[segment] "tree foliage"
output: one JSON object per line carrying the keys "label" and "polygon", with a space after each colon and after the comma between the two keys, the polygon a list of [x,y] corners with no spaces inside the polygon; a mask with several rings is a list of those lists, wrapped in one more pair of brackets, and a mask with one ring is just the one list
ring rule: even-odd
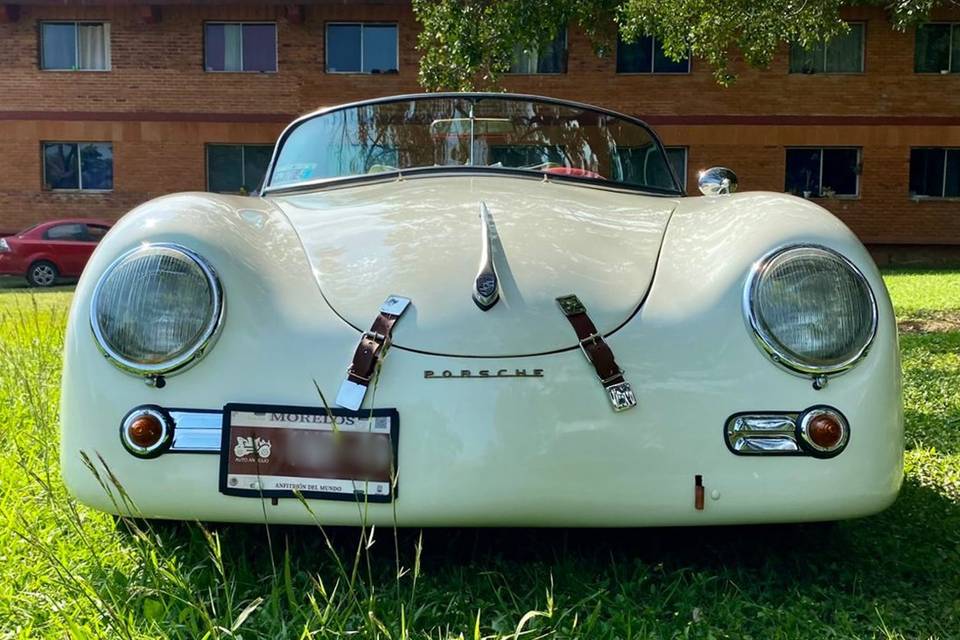
{"label": "tree foliage", "polygon": [[932,9],[940,5],[958,5],[957,0],[413,0],[415,14],[422,27],[418,44],[421,54],[420,83],[429,90],[465,90],[496,87],[502,74],[509,70],[515,47],[532,50],[549,42],[564,24],[585,31],[598,55],[613,53],[618,32],[628,42],[644,35],[655,35],[669,57],[679,59],[689,54],[709,62],[719,83],[728,84],[734,80],[729,61],[738,55],[754,67],[768,66],[781,43],[807,44],[829,39],[847,30],[839,12],[847,5],[883,5],[893,26],[901,29],[926,19]]}

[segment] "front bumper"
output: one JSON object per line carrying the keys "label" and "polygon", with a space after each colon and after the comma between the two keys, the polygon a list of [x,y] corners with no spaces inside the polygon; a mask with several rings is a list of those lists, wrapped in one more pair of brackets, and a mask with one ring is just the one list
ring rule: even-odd
{"label": "front bumper", "polygon": [[26,269],[19,260],[15,259],[11,253],[7,252],[0,253],[0,276],[21,276],[25,274]]}
{"label": "front bumper", "polygon": [[[373,399],[376,407],[395,407],[399,410],[398,497],[394,504],[358,504],[324,500],[310,500],[313,515],[296,499],[272,501],[222,495],[218,490],[220,419],[219,406],[234,401],[323,407],[308,375],[214,379],[197,386],[173,377],[164,390],[151,389],[127,375],[109,397],[95,377],[76,378],[64,388],[63,474],[69,487],[84,503],[113,513],[118,509],[82,462],[80,452],[99,454],[144,517],[278,523],[369,524],[409,526],[664,526],[832,520],[867,515],[883,509],[895,498],[902,478],[902,418],[894,373],[863,383],[856,378],[869,372],[851,372],[821,391],[788,374],[771,376],[769,370],[743,376],[753,381],[698,381],[694,388],[687,373],[664,378],[636,360],[624,363],[638,392],[638,407],[615,414],[577,351],[518,361],[511,366],[544,369],[544,378],[424,380],[424,370],[437,370],[437,357],[393,350]],[[777,407],[798,413],[809,405],[831,403],[842,410],[852,426],[848,447],[837,458],[740,456],[727,449],[725,427],[729,417],[739,412]],[[151,460],[137,459],[122,447],[117,429],[124,415],[137,404],[156,403],[159,397],[170,398],[167,407],[205,407],[207,412],[173,411],[177,426],[171,451]],[[440,368],[454,370],[476,368],[476,361],[448,361]],[[340,377],[318,380],[321,389],[335,389]],[[698,475],[705,496],[701,510],[696,503]],[[215,370],[214,354],[196,372]],[[860,398],[850,397],[851,385],[865,392]]]}

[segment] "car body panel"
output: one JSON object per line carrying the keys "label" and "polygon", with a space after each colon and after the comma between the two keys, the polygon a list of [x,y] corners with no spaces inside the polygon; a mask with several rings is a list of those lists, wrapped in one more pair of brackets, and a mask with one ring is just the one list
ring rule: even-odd
{"label": "car body panel", "polygon": [[[558,312],[556,297],[576,292],[587,307],[600,333],[609,333],[628,320],[642,301],[653,278],[661,240],[676,199],[515,178],[490,176],[449,177],[438,180],[413,179],[274,198],[297,232],[326,301],[353,327],[367,329],[385,297],[395,294],[411,298],[415,304],[394,333],[393,344],[427,352],[470,356],[525,355],[576,347],[576,336]],[[500,287],[500,302],[481,315],[470,301],[482,249],[480,203],[486,206],[493,221],[493,251]]]}
{"label": "car body panel", "polygon": [[[397,500],[386,505],[310,499],[309,511],[295,498],[270,501],[223,495],[218,492],[219,455],[167,453],[146,461],[133,457],[122,446],[117,431],[124,414],[139,405],[218,410],[231,401],[321,407],[335,396],[361,333],[335,314],[314,276],[318,255],[306,255],[295,223],[273,198],[184,194],[156,199],[127,214],[98,248],[76,290],[67,333],[62,398],[62,471],[68,487],[81,501],[106,511],[130,513],[130,507],[113,503],[82,458],[86,456],[104,479],[106,466],[136,503],[136,513],[152,517],[233,521],[421,526],[638,526],[810,521],[862,516],[882,510],[898,495],[903,466],[903,417],[896,326],[884,283],[865,249],[842,223],[817,205],[782,193],[748,193],[712,198],[662,199],[673,212],[662,240],[653,281],[638,311],[607,338],[637,395],[637,408],[614,414],[592,368],[575,347],[540,356],[467,358],[419,353],[402,347],[404,316],[397,325],[398,345],[389,351],[366,406],[396,408],[400,416]],[[177,242],[204,256],[220,276],[227,301],[222,335],[200,363],[156,388],[113,367],[98,351],[88,323],[91,294],[100,275],[117,256],[144,242]],[[743,289],[753,262],[774,249],[797,242],[820,244],[842,253],[864,273],[879,302],[878,328],[870,353],[856,366],[817,391],[809,379],[780,369],[758,349],[741,313]],[[838,408],[850,422],[849,446],[837,458],[736,456],[726,447],[722,430],[728,417],[742,411],[798,411],[821,403]],[[476,371],[482,368],[542,369],[542,377],[502,378],[425,377],[427,371]],[[494,201],[501,181],[476,179],[470,198]],[[416,177],[431,189],[462,188],[461,178]],[[488,317],[469,300],[469,282],[463,282],[459,303],[480,319]],[[695,476],[701,476],[707,498],[703,510],[695,507]],[[412,305],[439,304],[425,288]],[[544,308],[538,321],[564,326],[560,311],[551,319]],[[628,218],[605,221],[632,234]],[[434,296],[448,296],[455,289],[441,286]],[[371,320],[380,301],[369,296]]]}

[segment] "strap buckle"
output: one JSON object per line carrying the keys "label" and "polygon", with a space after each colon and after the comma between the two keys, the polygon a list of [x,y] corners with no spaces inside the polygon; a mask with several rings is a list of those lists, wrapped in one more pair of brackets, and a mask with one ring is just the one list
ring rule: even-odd
{"label": "strap buckle", "polygon": [[362,335],[363,338],[367,338],[375,342],[381,346],[386,346],[389,341],[389,336],[378,332],[367,330]]}
{"label": "strap buckle", "polygon": [[594,333],[578,341],[581,351],[589,363],[593,364],[593,359],[588,350],[589,347],[603,342],[603,336],[598,333]]}

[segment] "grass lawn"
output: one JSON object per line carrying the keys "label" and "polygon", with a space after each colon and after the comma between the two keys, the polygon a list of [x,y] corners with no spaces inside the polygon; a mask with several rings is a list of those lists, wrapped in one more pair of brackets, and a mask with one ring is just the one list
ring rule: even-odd
{"label": "grass lawn", "polygon": [[887,277],[899,318],[909,326],[901,338],[907,422],[907,475],[900,499],[887,511],[874,517],[826,527],[818,525],[622,531],[463,530],[377,531],[362,539],[360,530],[179,524],[152,527],[127,526],[72,502],[59,480],[57,457],[57,393],[63,325],[69,290],[33,295],[18,289],[0,289],[0,638],[346,638],[755,638],[960,638],[960,330],[949,324],[960,315],[960,272],[890,272]]}

